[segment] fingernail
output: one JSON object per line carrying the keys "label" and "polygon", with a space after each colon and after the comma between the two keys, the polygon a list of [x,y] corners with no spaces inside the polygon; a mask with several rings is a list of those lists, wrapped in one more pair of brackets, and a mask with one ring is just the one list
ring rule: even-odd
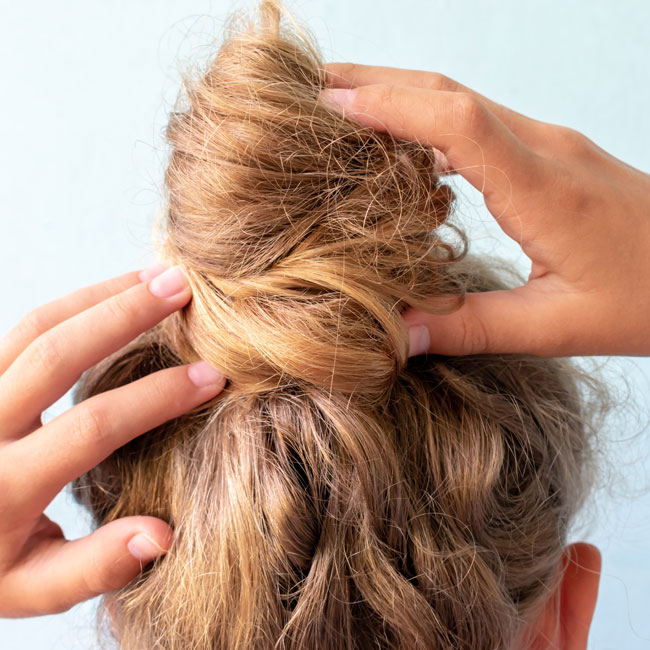
{"label": "fingernail", "polygon": [[143,270],[138,274],[139,279],[143,282],[147,282],[160,274],[169,267],[169,264],[164,262],[157,262]]}
{"label": "fingernail", "polygon": [[186,278],[179,266],[175,266],[168,269],[161,274],[152,279],[148,286],[151,293],[156,296],[162,298],[169,298],[181,292],[189,286]]}
{"label": "fingernail", "polygon": [[352,103],[356,89],[325,88],[319,93],[319,100],[328,105],[333,106],[338,108],[342,108]]}
{"label": "fingernail", "polygon": [[135,536],[128,542],[127,547],[130,553],[141,562],[147,563],[167,552],[167,550],[155,542],[154,540],[144,533],[140,533]]}
{"label": "fingernail", "polygon": [[408,356],[410,357],[426,353],[429,349],[430,341],[430,334],[428,328],[424,325],[414,325],[408,329],[409,343],[409,351]]}
{"label": "fingernail", "polygon": [[222,383],[224,378],[223,374],[205,361],[200,361],[190,364],[188,367],[188,375],[190,379],[197,387],[202,388],[216,385]]}

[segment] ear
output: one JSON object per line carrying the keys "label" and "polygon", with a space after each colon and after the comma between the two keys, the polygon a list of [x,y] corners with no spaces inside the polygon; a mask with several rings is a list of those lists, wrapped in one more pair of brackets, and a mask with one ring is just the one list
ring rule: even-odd
{"label": "ear", "polygon": [[569,545],[565,551],[565,568],[561,586],[560,617],[564,646],[568,650],[586,650],[589,632],[597,600],[602,563],[600,551],[594,546],[583,542]]}
{"label": "ear", "polygon": [[106,613],[108,620],[110,630],[115,640],[119,642],[120,636],[116,618],[114,601],[110,594],[104,594],[101,601],[101,605]]}
{"label": "ear", "polygon": [[551,595],[531,627],[532,636],[534,640],[531,647],[536,649],[573,650],[586,650],[589,631],[597,599],[601,567],[601,554],[595,546],[582,542],[569,545],[565,550],[563,556],[563,574],[557,591]]}

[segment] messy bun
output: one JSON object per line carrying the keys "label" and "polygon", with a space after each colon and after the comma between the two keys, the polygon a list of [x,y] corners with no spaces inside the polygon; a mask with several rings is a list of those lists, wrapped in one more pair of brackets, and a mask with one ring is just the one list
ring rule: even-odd
{"label": "messy bun", "polygon": [[75,397],[77,401],[134,380],[157,369],[205,358],[231,380],[225,392],[209,403],[130,442],[74,483],[78,499],[90,509],[98,526],[125,515],[153,515],[167,520],[175,530],[172,549],[131,584],[108,597],[115,633],[123,650],[216,650],[505,649],[557,582],[568,525],[586,491],[591,469],[591,423],[585,401],[592,383],[567,361],[510,355],[451,358],[432,356],[407,359],[407,337],[400,313],[409,305],[453,309],[467,292],[505,287],[491,262],[467,256],[465,236],[447,222],[454,196],[437,175],[433,150],[364,128],[317,100],[326,78],[318,48],[302,30],[288,25],[278,1],[262,0],[256,17],[236,21],[206,71],[185,83],[184,105],[171,114],[167,134],[172,149],[166,176],[166,214],[161,255],[183,267],[194,290],[191,304],[84,374]]}
{"label": "messy bun", "polygon": [[461,254],[442,241],[435,230],[448,216],[453,193],[436,176],[433,150],[409,142],[396,143],[390,136],[360,127],[317,100],[319,91],[325,87],[325,72],[315,48],[280,25],[278,4],[262,2],[258,29],[237,33],[223,45],[203,77],[188,84],[187,110],[172,114],[166,133],[173,150],[166,175],[169,207],[164,255],[187,269],[194,292],[191,306],[179,317],[170,318],[170,329],[184,358],[203,358],[226,372],[234,390],[255,393],[289,383],[332,390],[376,402],[386,397],[405,362],[408,349],[399,309],[406,304],[417,304],[441,291],[440,267]]}

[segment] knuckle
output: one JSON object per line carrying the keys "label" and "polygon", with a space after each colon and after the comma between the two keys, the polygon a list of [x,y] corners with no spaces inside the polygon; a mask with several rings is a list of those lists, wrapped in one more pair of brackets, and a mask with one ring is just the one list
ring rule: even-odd
{"label": "knuckle", "polygon": [[588,149],[588,139],[581,133],[573,128],[562,126],[554,126],[554,134],[556,143],[567,153],[576,154],[585,154]]}
{"label": "knuckle", "polygon": [[394,87],[389,84],[372,84],[374,85],[361,86],[356,89],[356,95],[357,101],[361,106],[369,108],[375,106],[391,105],[394,101]]}
{"label": "knuckle", "polygon": [[75,413],[71,425],[71,435],[74,442],[72,444],[90,445],[95,448],[101,448],[105,446],[110,437],[111,429],[109,418],[109,414],[103,404],[103,400],[99,399],[98,396],[86,400],[80,405],[74,409]]}
{"label": "knuckle", "polygon": [[357,96],[356,101],[359,107],[372,113],[377,117],[383,120],[388,119],[391,124],[391,129],[395,134],[399,134],[407,125],[409,121],[408,117],[404,111],[404,106],[403,96],[399,95],[404,91],[400,88],[391,84],[373,84],[375,85],[362,86],[357,89]]}
{"label": "knuckle", "polygon": [[567,171],[563,180],[561,197],[562,196],[563,209],[570,212],[579,218],[592,214],[593,207],[601,205],[601,196],[587,190],[585,185],[580,178],[576,177]]}
{"label": "knuckle", "polygon": [[336,75],[339,75],[345,78],[346,77],[356,70],[357,65],[352,62],[341,62],[337,63],[333,66]]}
{"label": "knuckle", "polygon": [[30,346],[30,356],[32,360],[32,364],[37,370],[41,371],[48,372],[59,366],[63,361],[65,356],[61,347],[61,344],[58,337],[52,333],[48,332],[35,339]]}
{"label": "knuckle", "polygon": [[33,309],[23,316],[16,326],[20,334],[25,336],[25,338],[33,340],[37,338],[49,329],[49,326],[46,320],[44,312],[42,307],[38,307]]}
{"label": "knuckle", "polygon": [[460,335],[460,348],[467,354],[472,355],[485,353],[488,349],[489,343],[486,329],[477,318],[464,318],[461,320]]}
{"label": "knuckle", "polygon": [[83,572],[82,577],[82,582],[85,593],[85,597],[92,596],[97,596],[124,586],[123,576],[118,564],[114,563],[107,563],[98,558],[96,562],[91,562]]}
{"label": "knuckle", "polygon": [[119,321],[129,322],[136,316],[137,312],[135,304],[126,291],[125,293],[118,294],[106,301],[106,309],[108,310],[110,318]]}
{"label": "knuckle", "polygon": [[432,72],[429,77],[429,87],[431,90],[452,91],[456,91],[458,88],[458,83],[452,79],[440,73]]}
{"label": "knuckle", "polygon": [[485,123],[486,111],[485,107],[474,97],[470,94],[465,92],[457,92],[453,99],[453,120],[454,126],[458,128],[463,132],[476,133],[481,131]]}

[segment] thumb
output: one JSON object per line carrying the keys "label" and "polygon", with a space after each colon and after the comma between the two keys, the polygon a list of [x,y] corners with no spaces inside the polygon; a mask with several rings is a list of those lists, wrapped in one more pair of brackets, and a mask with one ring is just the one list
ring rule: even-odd
{"label": "thumb", "polygon": [[540,300],[530,300],[523,286],[513,289],[467,294],[461,307],[449,314],[431,314],[421,309],[409,308],[404,314],[404,320],[409,330],[409,356],[430,353],[453,356],[489,353],[540,353],[546,346],[549,332],[541,326],[542,320],[548,321],[547,305],[542,305]]}
{"label": "thumb", "polygon": [[26,600],[33,606],[37,613],[54,613],[64,611],[80,602],[123,587],[139,574],[144,567],[156,558],[166,553],[172,542],[172,529],[163,521],[153,517],[135,516],[118,519],[102,526],[86,537],[60,544],[38,563],[37,576],[33,566],[31,576],[23,575],[20,580],[24,590],[33,591]]}

